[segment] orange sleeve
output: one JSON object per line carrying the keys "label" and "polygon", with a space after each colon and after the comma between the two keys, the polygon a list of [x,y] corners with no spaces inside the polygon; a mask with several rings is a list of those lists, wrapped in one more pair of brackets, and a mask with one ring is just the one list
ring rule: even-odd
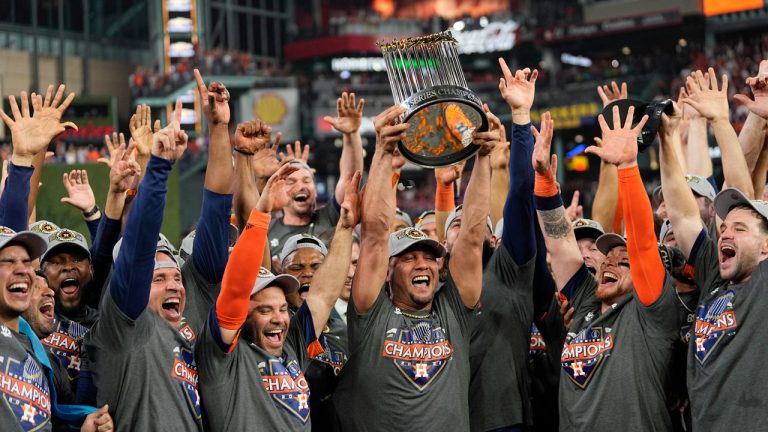
{"label": "orange sleeve", "polygon": [[250,293],[257,279],[267,239],[267,232],[270,221],[270,215],[262,213],[254,209],[251,213],[243,232],[236,243],[229,258],[223,277],[221,290],[216,303],[216,316],[220,327],[231,330],[238,330],[246,320],[250,302]]}
{"label": "orange sleeve", "polygon": [[437,184],[435,200],[435,207],[436,211],[441,211],[448,212],[452,211],[455,207],[454,192],[454,182],[449,185],[444,185],[438,182]]}
{"label": "orange sleeve", "polygon": [[619,195],[625,198],[621,200],[625,220],[627,239],[627,245],[634,288],[638,298],[644,305],[648,306],[654,303],[662,293],[665,275],[665,270],[658,251],[658,246],[654,229],[652,208],[639,172],[637,165],[631,167],[619,169]]}

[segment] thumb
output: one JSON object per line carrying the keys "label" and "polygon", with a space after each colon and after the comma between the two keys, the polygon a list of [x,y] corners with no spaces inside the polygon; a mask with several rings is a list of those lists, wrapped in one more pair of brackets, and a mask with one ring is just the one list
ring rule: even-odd
{"label": "thumb", "polygon": [[72,122],[66,122],[61,125],[66,129],[66,128],[70,128],[73,129],[77,131],[79,130],[76,124]]}
{"label": "thumb", "polygon": [[105,414],[107,413],[109,409],[109,405],[107,404],[106,404],[100,408],[98,408],[100,409],[96,412],[100,414]]}
{"label": "thumb", "polygon": [[326,122],[335,127],[336,125],[336,119],[333,117],[328,116],[324,116],[323,119]]}
{"label": "thumb", "polygon": [[60,200],[61,204],[62,203],[73,205],[72,200],[68,197],[62,197]]}
{"label": "thumb", "polygon": [[750,107],[754,102],[750,97],[745,95],[740,94],[736,94],[732,97],[734,97],[734,99],[742,103],[748,107]]}
{"label": "thumb", "polygon": [[101,163],[106,165],[110,167],[111,167],[111,162],[109,159],[103,158],[99,158],[98,160],[97,158],[97,163]]}
{"label": "thumb", "polygon": [[584,150],[584,153],[597,155],[598,156],[602,158],[602,148],[599,147],[594,145],[591,145]]}

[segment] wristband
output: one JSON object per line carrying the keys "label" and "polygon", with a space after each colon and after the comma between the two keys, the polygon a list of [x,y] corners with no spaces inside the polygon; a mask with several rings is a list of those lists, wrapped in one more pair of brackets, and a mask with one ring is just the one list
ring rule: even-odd
{"label": "wristband", "polygon": [[238,148],[237,147],[233,147],[234,150],[239,153],[244,155],[251,156],[255,155],[255,153],[246,151]]}
{"label": "wristband", "polygon": [[135,188],[131,188],[126,191],[126,196],[130,197],[134,197],[137,193],[137,189]]}
{"label": "wristband", "polygon": [[547,171],[547,173],[542,175],[536,172],[535,176],[534,191],[535,195],[542,197],[550,197],[559,194],[558,185],[554,177],[550,171]]}
{"label": "wristband", "polygon": [[94,205],[94,207],[90,210],[86,212],[83,212],[83,217],[87,219],[95,215],[99,212],[100,209],[99,209],[98,205]]}

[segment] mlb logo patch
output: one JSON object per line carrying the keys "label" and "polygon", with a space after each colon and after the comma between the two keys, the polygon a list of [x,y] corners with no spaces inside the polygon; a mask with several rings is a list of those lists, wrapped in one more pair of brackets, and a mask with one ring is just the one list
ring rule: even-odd
{"label": "mlb logo patch", "polygon": [[572,340],[564,345],[561,357],[561,365],[563,369],[574,383],[581,388],[585,388],[588,384],[599,366],[610,354],[614,346],[613,336],[610,328],[596,327],[587,327],[579,332]]}
{"label": "mlb logo patch", "polygon": [[704,305],[700,305],[697,311],[694,330],[695,356],[700,367],[704,367],[717,351],[731,339],[737,332],[738,323],[733,306],[734,292],[729,290]]}
{"label": "mlb logo patch", "polygon": [[409,326],[406,322],[398,329],[392,329],[387,332],[383,347],[382,356],[392,358],[397,368],[408,381],[421,391],[428,387],[442,372],[453,353],[453,347],[439,324],[429,319],[423,319]]}

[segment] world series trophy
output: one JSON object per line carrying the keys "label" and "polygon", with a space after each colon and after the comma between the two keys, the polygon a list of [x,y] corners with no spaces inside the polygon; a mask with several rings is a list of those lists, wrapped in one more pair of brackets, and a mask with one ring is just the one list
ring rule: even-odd
{"label": "world series trophy", "polygon": [[405,139],[398,143],[398,148],[405,159],[414,164],[427,167],[438,167],[456,164],[472,156],[480,147],[472,144],[474,132],[488,130],[488,121],[479,98],[469,89],[458,58],[457,41],[448,30],[427,36],[377,43],[382,52],[395,103],[407,109],[401,120],[409,124]]}

